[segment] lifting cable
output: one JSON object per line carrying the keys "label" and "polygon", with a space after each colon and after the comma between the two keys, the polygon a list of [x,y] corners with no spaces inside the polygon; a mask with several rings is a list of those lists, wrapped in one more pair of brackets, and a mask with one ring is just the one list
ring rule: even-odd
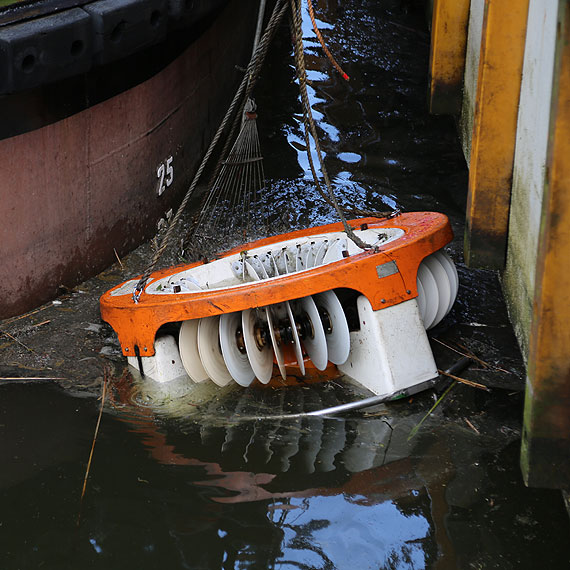
{"label": "lifting cable", "polygon": [[159,260],[169,245],[179,222],[189,200],[194,192],[198,182],[214,150],[236,109],[242,100],[249,98],[255,84],[254,78],[258,76],[273,36],[287,8],[286,0],[281,0],[276,3],[266,29],[249,64],[247,69],[222,122],[218,128],[210,145],[200,164],[188,189],[159,247],[155,252],[151,261],[138,281],[133,293],[133,301],[137,303],[148,280]]}
{"label": "lifting cable", "polygon": [[[238,125],[242,124],[244,113],[256,83],[272,39],[287,9],[287,0],[277,0],[265,31],[258,42],[264,5],[263,0],[257,26],[253,54],[242,80],[226,113],[211,142],[177,211],[151,261],[136,284],[133,294],[133,301],[137,303],[151,274],[162,256],[170,244],[176,228],[205,168],[229,123],[234,118],[230,131],[222,150],[209,186],[210,190],[216,186],[215,182],[228,157],[231,142]],[[398,211],[372,212],[354,208],[349,210],[340,206],[335,195],[324,161],[307,91],[307,79],[303,41],[301,6],[303,0],[288,0],[292,10],[291,19],[291,30],[293,39],[296,69],[303,111],[304,134],[308,160],[316,188],[323,200],[336,211],[349,238],[360,248],[365,250],[373,248],[356,236],[352,228],[347,222],[344,214],[385,218],[397,215]],[[309,13],[317,37],[327,57],[345,80],[349,79],[328,49],[317,26],[311,0],[307,0]],[[206,193],[193,219],[190,234],[195,235],[202,216],[204,206],[212,199],[211,191]],[[323,190],[316,171],[311,150],[311,137],[327,191]]]}
{"label": "lifting cable", "polygon": [[[372,247],[355,235],[353,229],[348,225],[345,215],[336,198],[322,155],[319,139],[313,117],[307,91],[307,80],[303,45],[302,28],[301,0],[290,0],[292,12],[292,30],[294,41],[296,67],[303,110],[304,130],[308,160],[317,190],[324,200],[335,209],[343,225],[344,231],[355,244],[362,249],[368,249]],[[319,182],[312,157],[311,149],[310,136],[312,136],[319,164],[326,187],[327,193],[324,192]]]}

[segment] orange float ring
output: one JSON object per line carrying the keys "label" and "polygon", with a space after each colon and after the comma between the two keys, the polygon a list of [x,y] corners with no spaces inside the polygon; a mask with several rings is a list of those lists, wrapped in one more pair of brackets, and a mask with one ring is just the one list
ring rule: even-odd
{"label": "orange float ring", "polygon": [[[154,342],[158,329],[164,324],[202,318],[271,305],[339,288],[351,289],[365,295],[374,311],[407,301],[418,296],[417,277],[418,268],[423,259],[442,248],[451,241],[453,234],[448,218],[444,214],[429,212],[403,213],[392,219],[367,218],[349,221],[350,226],[365,238],[373,233],[392,236],[369,249],[348,248],[345,256],[333,262],[252,282],[241,282],[229,284],[206,283],[207,287],[193,291],[174,290],[171,294],[161,294],[160,285],[205,264],[197,263],[173,267],[152,273],[137,304],[131,296],[138,279],[127,281],[106,292],[100,299],[101,316],[117,332],[124,356],[151,356],[155,354]],[[305,243],[331,235],[345,235],[341,222],[292,232],[248,243],[227,252],[209,263],[209,265],[238,260],[245,255],[269,250],[291,242]]]}

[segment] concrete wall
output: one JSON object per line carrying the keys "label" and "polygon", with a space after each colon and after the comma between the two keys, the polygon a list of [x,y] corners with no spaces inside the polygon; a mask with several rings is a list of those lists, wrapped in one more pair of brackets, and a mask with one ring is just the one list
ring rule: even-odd
{"label": "concrete wall", "polygon": [[538,238],[540,227],[550,113],[558,4],[558,0],[530,0],[522,80],[513,175],[506,269],[503,275],[503,286],[514,326],[525,358],[527,354],[533,302]]}
{"label": "concrete wall", "polygon": [[473,127],[474,110],[476,98],[480,50],[483,21],[484,11],[484,0],[471,0],[465,63],[464,86],[462,109],[459,119],[459,127],[464,155],[468,165],[470,161],[471,139]]}

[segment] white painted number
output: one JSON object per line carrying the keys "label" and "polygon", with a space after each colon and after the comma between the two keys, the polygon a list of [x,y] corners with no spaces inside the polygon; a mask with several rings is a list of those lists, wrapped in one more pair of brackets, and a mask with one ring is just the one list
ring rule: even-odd
{"label": "white painted number", "polygon": [[157,167],[157,178],[159,179],[158,190],[157,190],[159,197],[165,191],[166,187],[168,187],[172,184],[174,175],[173,164],[172,166],[173,159],[172,155],[163,162]]}
{"label": "white painted number", "polygon": [[157,171],[157,177],[159,178],[158,193],[159,196],[163,193],[165,189],[164,182],[164,174],[165,168],[163,163],[161,163],[158,168]]}
{"label": "white painted number", "polygon": [[172,164],[173,158],[172,156],[167,159],[166,164],[166,185],[169,186],[172,184],[173,180],[173,168]]}

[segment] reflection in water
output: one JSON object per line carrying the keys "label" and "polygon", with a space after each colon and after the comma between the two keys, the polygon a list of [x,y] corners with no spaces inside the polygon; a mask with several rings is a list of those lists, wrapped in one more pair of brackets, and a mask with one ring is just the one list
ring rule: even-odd
{"label": "reflection in water", "polygon": [[[410,487],[421,489],[424,483],[415,477],[407,437],[416,417],[391,419],[383,407],[371,418],[306,418],[286,420],[239,421],[240,416],[252,416],[268,408],[275,414],[317,405],[334,405],[339,396],[327,385],[314,385],[308,392],[300,387],[277,389],[268,394],[261,390],[235,390],[207,404],[208,412],[184,418],[179,413],[181,402],[147,398],[145,407],[135,405],[141,393],[150,394],[152,390],[139,384],[136,397],[129,396],[127,386],[115,391],[115,407],[118,392],[124,400],[115,411],[119,420],[126,422],[142,441],[155,461],[168,466],[192,466],[201,469],[203,476],[194,479],[193,485],[204,490],[212,504],[240,507],[248,505],[248,527],[260,515],[271,530],[271,542],[267,543],[250,534],[246,545],[240,543],[239,550],[225,547],[224,560],[235,559],[235,568],[259,567],[259,560],[267,560],[268,567],[335,568],[370,565],[374,567],[425,567],[430,555],[423,542],[432,538],[433,531],[428,504],[418,509],[417,492],[410,494]],[[236,529],[227,523],[221,532],[223,539],[234,545]],[[416,505],[410,510],[408,505],[410,498]],[[174,411],[175,422],[168,422]],[[252,503],[259,503],[259,508],[252,509]]]}
{"label": "reflection in water", "polygon": [[334,397],[314,386],[309,390],[258,392],[250,389],[204,403],[209,413],[171,414],[167,400],[146,400],[144,407],[137,404],[141,391],[132,399],[125,388],[125,398],[103,416],[82,511],[81,527],[76,526],[80,492],[98,411],[97,401],[74,399],[48,386],[12,386],[0,387],[0,437],[3,465],[0,487],[0,567],[4,570],[36,568],[70,569],[243,568],[433,568],[436,562],[446,568],[492,567],[499,560],[501,568],[563,567],[570,553],[565,537],[570,526],[558,494],[524,488],[517,465],[520,417],[509,396],[493,395],[494,414],[470,418],[481,427],[481,436],[462,426],[472,390],[458,388],[452,401],[409,443],[406,437],[431,403],[426,396],[377,408],[372,416],[354,414],[341,419],[315,418],[292,422],[239,422],[234,415],[273,406],[275,411],[316,404],[313,394],[329,404]]}
{"label": "reflection in water", "polygon": [[[248,470],[278,475],[292,471],[298,474],[329,473],[340,467],[347,473],[356,473],[401,459],[408,455],[407,435],[413,424],[401,419],[399,425],[407,430],[400,429],[396,437],[385,408],[380,407],[373,418],[357,421],[340,417],[285,417],[287,415],[335,405],[355,397],[356,387],[329,382],[310,386],[237,389],[209,388],[206,383],[190,386],[185,394],[165,398],[162,386],[149,379],[134,380],[128,375],[113,383],[110,396],[115,413],[139,434],[155,459],[166,464],[188,464],[188,458],[206,463],[217,462],[225,471]],[[179,437],[171,436],[167,443],[162,427],[163,423],[179,431]]]}
{"label": "reflection in water", "polygon": [[[549,537],[548,529],[532,522],[543,516],[569,527],[561,503],[554,509],[543,493],[528,506],[529,491],[521,483],[516,461],[519,422],[517,410],[485,418],[490,436],[478,435],[454,419],[442,417],[409,442],[407,436],[423,415],[427,406],[404,402],[378,407],[371,417],[357,414],[341,418],[308,418],[289,420],[239,421],[240,416],[298,411],[306,406],[331,405],[347,394],[336,393],[333,384],[270,390],[234,390],[200,406],[208,411],[183,417],[165,400],[148,401],[142,408],[129,399],[113,414],[141,440],[154,463],[168,470],[161,475],[161,498],[169,479],[175,484],[165,507],[167,528],[154,531],[159,538],[166,530],[176,545],[177,555],[185,560],[195,552],[203,554],[204,544],[221,568],[431,568],[438,561],[450,568],[471,567],[471,562],[488,568],[491,560],[501,560],[501,568],[527,567],[514,545],[529,536],[548,544],[554,561],[565,555],[566,546]],[[526,510],[517,514],[517,501],[504,495],[509,488],[514,497],[525,496]],[[465,407],[471,393],[466,388],[456,405]],[[495,394],[494,405],[501,405],[501,395]],[[188,568],[208,567],[203,565],[191,563]],[[96,543],[103,549],[108,540]],[[154,487],[151,475],[146,483]]]}
{"label": "reflection in water", "polygon": [[[346,83],[324,57],[307,13],[303,12],[303,32],[306,51],[309,95],[330,176],[341,203],[367,210],[406,209],[411,210],[440,209],[460,220],[464,209],[466,170],[452,121],[447,118],[430,116],[426,110],[425,90],[429,48],[429,39],[421,13],[412,11],[406,16],[404,8],[408,3],[392,0],[380,2],[349,2],[319,1],[317,8],[317,21],[329,46],[351,79]],[[260,130],[266,163],[266,174],[270,179],[270,203],[281,195],[280,209],[273,210],[272,230],[281,231],[330,221],[337,217],[322,201],[314,189],[306,154],[300,102],[292,68],[279,76],[272,75],[271,89],[257,93]],[[281,62],[290,59],[290,43],[283,40],[275,46],[274,60]],[[284,148],[280,139],[284,134],[288,144]]]}
{"label": "reflection in water", "polygon": [[395,503],[388,500],[372,505],[358,502],[364,497],[338,495],[329,497],[315,496],[309,501],[293,498],[288,505],[299,510],[285,510],[282,517],[275,509],[269,516],[274,523],[284,530],[281,556],[276,561],[276,566],[287,568],[354,568],[364,564],[368,567],[403,568],[424,568],[426,563],[422,542],[430,536],[430,525],[426,518],[418,514],[407,516],[400,511]]}
{"label": "reflection in water", "polygon": [[[329,46],[351,78],[349,82],[344,81],[323,55],[305,7],[303,14],[303,31],[309,83],[308,93],[329,174],[340,204],[349,210],[442,210],[459,221],[463,218],[466,182],[466,169],[452,120],[447,117],[434,117],[427,114],[425,91],[429,43],[421,13],[403,19],[400,0],[386,0],[382,2],[318,2],[317,19]],[[267,185],[264,195],[251,203],[246,212],[231,214],[236,227],[263,228],[262,235],[271,235],[339,220],[335,212],[324,202],[315,188],[307,157],[302,111],[291,53],[290,34],[282,34],[271,48],[270,72],[262,73],[255,95],[258,111],[258,124]],[[223,237],[204,228],[200,247],[210,254],[244,242],[242,234],[228,227]],[[318,175],[320,171],[312,138],[311,149]]]}

